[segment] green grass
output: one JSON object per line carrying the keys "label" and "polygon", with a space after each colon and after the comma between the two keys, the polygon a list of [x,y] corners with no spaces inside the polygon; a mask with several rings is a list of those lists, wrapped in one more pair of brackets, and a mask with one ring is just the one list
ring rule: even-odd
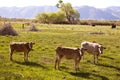
{"label": "green grass", "polygon": [[[112,30],[110,26],[96,26],[96,27],[77,25],[58,25],[48,24],[50,25],[44,24],[35,24],[38,29],[41,31],[37,32],[28,32],[26,31],[28,27],[26,25],[24,30],[22,30],[20,24],[13,24],[15,29],[16,29],[19,34],[19,36],[0,36],[0,80],[120,80],[120,26],[117,26],[117,29],[113,29]],[[78,47],[80,47],[80,43],[83,41],[95,41],[102,44],[107,48],[104,52],[99,58],[99,62],[97,65],[93,64],[93,56],[86,53],[85,52],[84,60],[80,60],[80,71],[76,73],[74,69],[74,62],[73,60],[69,60],[63,59],[61,63],[61,71],[57,70],[54,69],[55,53],[55,48],[58,46]],[[33,48],[34,50],[29,53],[29,62],[25,63],[23,57],[23,53],[15,53],[13,56],[14,61],[12,62],[9,61],[9,43],[13,41],[31,41],[36,43]],[[89,34],[91,32],[99,32],[101,31],[105,33],[106,34],[101,35]]]}

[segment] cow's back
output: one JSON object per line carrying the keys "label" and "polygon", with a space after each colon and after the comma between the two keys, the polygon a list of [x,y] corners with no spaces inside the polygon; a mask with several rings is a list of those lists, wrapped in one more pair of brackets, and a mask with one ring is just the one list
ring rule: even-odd
{"label": "cow's back", "polygon": [[88,53],[95,53],[99,50],[97,49],[98,47],[98,43],[86,42],[84,42],[80,45],[84,48],[85,48]]}
{"label": "cow's back", "polygon": [[58,47],[56,50],[57,55],[61,56],[62,57],[66,57],[64,58],[70,59],[80,55],[81,54],[77,54],[78,51],[76,49],[67,47]]}
{"label": "cow's back", "polygon": [[16,51],[17,52],[21,52],[29,50],[29,44],[26,42],[13,42],[11,43],[10,44],[10,49]]}

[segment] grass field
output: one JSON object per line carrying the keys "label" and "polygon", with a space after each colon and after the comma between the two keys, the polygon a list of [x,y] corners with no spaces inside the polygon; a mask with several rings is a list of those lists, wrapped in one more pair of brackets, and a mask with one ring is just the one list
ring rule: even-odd
{"label": "grass field", "polygon": [[[36,27],[41,31],[37,32],[29,32],[25,30],[28,28],[26,25],[24,30],[22,29],[20,24],[13,24],[13,26],[16,30],[18,32],[19,36],[0,36],[0,80],[120,80],[120,25],[119,27],[118,25],[116,29],[111,29],[111,27],[109,26],[96,26],[96,27],[77,25],[63,25],[43,24],[36,24]],[[95,41],[102,44],[107,48],[104,52],[99,58],[99,63],[95,65],[94,63],[93,65],[93,56],[86,53],[85,54],[84,59],[80,61],[80,70],[81,71],[77,72],[74,70],[74,61],[72,60],[67,60],[63,59],[61,63],[61,71],[57,70],[54,69],[55,53],[55,48],[58,46],[78,47],[80,47],[80,43],[83,41]],[[33,48],[34,50],[30,52],[29,57],[29,62],[24,62],[23,55],[23,53],[17,53],[13,54],[13,60],[15,61],[11,62],[9,60],[9,43],[13,41],[25,41],[29,42],[31,41],[36,43]],[[105,34],[89,34],[92,32],[102,32]]]}

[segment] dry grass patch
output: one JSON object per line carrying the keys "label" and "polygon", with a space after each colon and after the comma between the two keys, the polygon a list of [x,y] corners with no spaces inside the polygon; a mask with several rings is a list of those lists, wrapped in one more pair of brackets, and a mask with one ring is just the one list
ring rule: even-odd
{"label": "dry grass patch", "polygon": [[17,36],[18,34],[13,28],[11,24],[4,24],[3,27],[0,28],[0,35],[4,35],[2,36],[7,35]]}

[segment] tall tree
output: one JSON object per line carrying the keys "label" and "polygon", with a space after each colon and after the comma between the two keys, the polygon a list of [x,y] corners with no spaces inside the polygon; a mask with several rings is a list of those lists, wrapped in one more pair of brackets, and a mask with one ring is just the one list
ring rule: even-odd
{"label": "tall tree", "polygon": [[65,15],[67,20],[68,20],[69,23],[75,23],[78,19],[79,21],[80,15],[77,10],[73,9],[72,5],[69,3],[63,3],[63,1],[61,0],[59,0],[57,4],[56,5],[57,7],[61,9],[61,11],[63,11]]}

